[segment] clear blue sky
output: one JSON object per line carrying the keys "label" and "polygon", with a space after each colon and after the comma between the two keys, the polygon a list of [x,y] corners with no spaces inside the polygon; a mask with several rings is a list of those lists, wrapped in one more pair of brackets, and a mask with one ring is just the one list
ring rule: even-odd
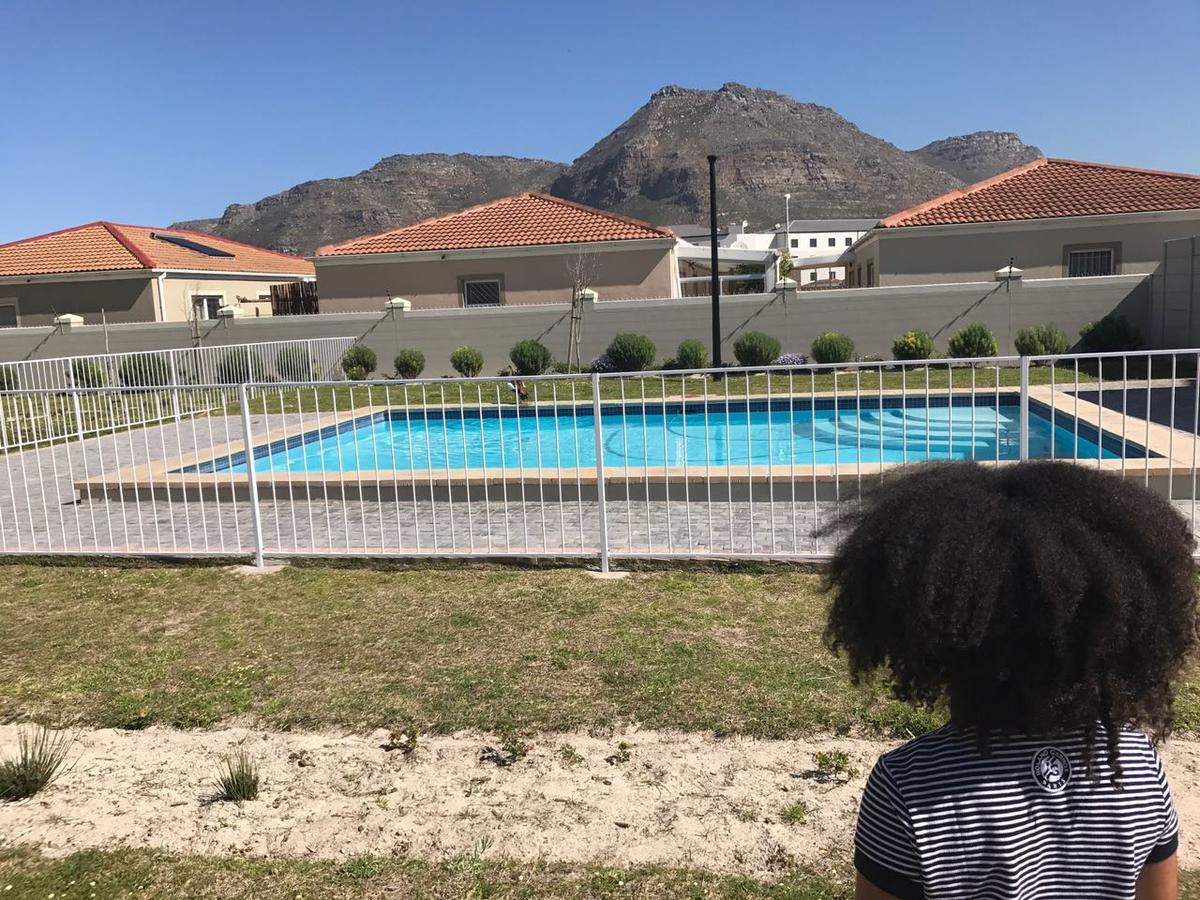
{"label": "clear blue sky", "polygon": [[250,202],[300,181],[359,172],[387,154],[434,151],[524,155],[570,162],[667,83],[713,88],[734,80],[832,107],[859,126],[906,149],[943,136],[983,129],[1013,130],[1051,155],[1200,173],[1200,2],[1193,0],[1054,2],[797,2],[750,6],[720,2],[411,2],[407,0],[136,2],[0,0],[6,90],[0,127],[0,242],[98,219],[155,225],[218,214],[231,202]]}

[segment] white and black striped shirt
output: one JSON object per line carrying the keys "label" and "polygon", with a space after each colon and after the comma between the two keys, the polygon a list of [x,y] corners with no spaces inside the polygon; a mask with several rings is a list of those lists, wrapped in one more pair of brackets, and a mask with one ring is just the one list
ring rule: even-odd
{"label": "white and black striped shirt", "polygon": [[1114,786],[1103,731],[1097,739],[1091,777],[1086,773],[1082,733],[1052,739],[996,738],[987,757],[979,753],[974,734],[946,726],[881,757],[871,774],[862,800],[855,840],[855,867],[873,885],[900,898],[1134,898],[1137,877],[1146,863],[1170,858],[1179,843],[1177,818],[1162,764],[1143,733],[1122,730],[1119,755],[1122,773]]}

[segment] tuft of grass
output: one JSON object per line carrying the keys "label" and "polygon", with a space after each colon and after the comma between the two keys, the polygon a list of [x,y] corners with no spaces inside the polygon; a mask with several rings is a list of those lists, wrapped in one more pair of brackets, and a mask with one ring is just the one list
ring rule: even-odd
{"label": "tuft of grass", "polygon": [[390,732],[388,740],[380,747],[386,752],[399,751],[406,760],[411,760],[417,751],[420,741],[420,730],[418,726],[410,724],[399,729],[395,729]]}
{"label": "tuft of grass", "polygon": [[569,743],[563,743],[559,748],[558,753],[561,761],[568,766],[573,766],[583,762],[583,757],[575,747]]}
{"label": "tuft of grass", "polygon": [[66,734],[56,732],[39,725],[34,731],[23,730],[19,733],[17,755],[0,763],[0,801],[14,801],[32,797],[50,785],[63,773],[72,742]]}
{"label": "tuft of grass", "polygon": [[217,781],[217,799],[224,801],[241,803],[256,799],[259,793],[260,779],[256,765],[244,749],[239,748],[236,752],[223,758]]}
{"label": "tuft of grass", "polygon": [[808,809],[805,803],[801,802],[794,802],[784,807],[780,814],[780,819],[784,824],[791,825],[795,825],[803,823],[806,819],[808,814]]}
{"label": "tuft of grass", "polygon": [[814,763],[818,772],[827,778],[842,775],[853,777],[857,774],[857,770],[851,766],[850,756],[844,751],[819,751],[814,754]]}

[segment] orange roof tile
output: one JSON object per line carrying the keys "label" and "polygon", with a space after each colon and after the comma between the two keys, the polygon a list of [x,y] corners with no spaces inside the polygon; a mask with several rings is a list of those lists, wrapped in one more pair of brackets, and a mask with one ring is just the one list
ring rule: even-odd
{"label": "orange roof tile", "polygon": [[451,214],[425,220],[397,229],[319,248],[316,256],[329,256],[527,246],[671,238],[671,232],[634,219],[603,211],[541,193],[525,193],[476,206]]}
{"label": "orange roof tile", "polygon": [[[12,276],[151,269],[179,269],[214,272],[300,275],[314,275],[314,266],[307,260],[214,236],[177,229],[163,229],[98,222],[0,245],[0,276]],[[177,236],[232,254],[228,256],[213,256],[154,237],[154,235]]]}
{"label": "orange roof tile", "polygon": [[1041,159],[895,214],[881,221],[881,228],[990,222],[1192,209],[1200,209],[1200,176],[1058,159]]}

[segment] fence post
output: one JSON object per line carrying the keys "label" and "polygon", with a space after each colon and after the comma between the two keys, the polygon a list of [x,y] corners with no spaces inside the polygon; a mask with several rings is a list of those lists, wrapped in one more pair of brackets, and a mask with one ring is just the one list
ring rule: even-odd
{"label": "fence post", "polygon": [[181,414],[179,402],[177,354],[177,350],[169,350],[168,355],[170,366],[170,370],[172,390],[171,392],[173,415],[177,422],[181,420]]}
{"label": "fence post", "polygon": [[247,383],[242,383],[239,388],[248,485],[252,518],[255,555],[254,565],[259,568],[264,568],[264,547],[260,507],[257,489],[256,475],[248,400]]}
{"label": "fence post", "polygon": [[313,352],[313,344],[312,339],[306,339],[308,366],[307,371],[309,380],[320,378],[320,373],[317,369],[315,364]]}
{"label": "fence post", "polygon": [[1030,356],[1020,356],[1020,397],[1019,420],[1019,457],[1023,462],[1029,458],[1029,390]]}
{"label": "fence post", "polygon": [[256,380],[256,375],[253,370],[253,361],[251,347],[248,343],[245,347],[245,352],[247,368],[247,380],[252,382]]}
{"label": "fence post", "polygon": [[609,549],[607,525],[606,497],[603,454],[603,442],[601,418],[600,387],[600,376],[598,372],[593,372],[591,377],[596,467],[596,481],[599,518],[600,560],[600,572],[609,573]]}

